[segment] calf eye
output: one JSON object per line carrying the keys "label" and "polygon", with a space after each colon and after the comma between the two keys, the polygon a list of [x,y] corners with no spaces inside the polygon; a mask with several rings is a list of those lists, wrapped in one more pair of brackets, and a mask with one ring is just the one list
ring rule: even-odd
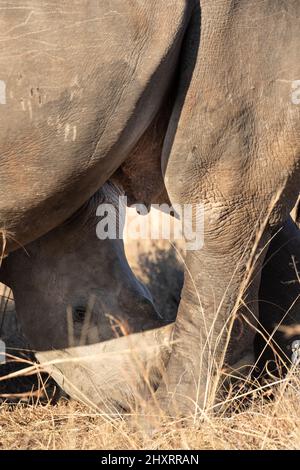
{"label": "calf eye", "polygon": [[76,322],[83,322],[85,318],[86,314],[86,307],[80,306],[73,308],[73,321]]}

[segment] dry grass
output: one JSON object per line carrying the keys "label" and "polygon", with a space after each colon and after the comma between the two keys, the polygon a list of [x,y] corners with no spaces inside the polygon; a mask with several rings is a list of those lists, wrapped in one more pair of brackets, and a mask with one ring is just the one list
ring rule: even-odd
{"label": "dry grass", "polygon": [[300,449],[300,426],[298,414],[299,406],[299,381],[292,377],[289,386],[285,384],[278,388],[275,400],[269,403],[263,403],[260,399],[253,401],[249,408],[238,413],[232,413],[228,416],[211,416],[197,424],[185,425],[178,423],[165,421],[157,425],[155,434],[150,434],[137,425],[136,417],[128,416],[112,419],[89,409],[81,404],[62,400],[56,405],[16,405],[13,409],[4,404],[0,408],[0,449],[126,449],[232,449],[243,449],[247,450],[260,449]]}

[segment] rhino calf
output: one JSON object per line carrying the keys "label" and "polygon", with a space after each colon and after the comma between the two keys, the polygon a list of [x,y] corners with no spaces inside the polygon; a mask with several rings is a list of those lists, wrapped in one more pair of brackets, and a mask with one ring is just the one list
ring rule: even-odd
{"label": "rhino calf", "polygon": [[120,190],[108,182],[69,220],[45,236],[10,254],[3,262],[0,279],[13,289],[18,318],[25,334],[38,359],[57,381],[71,396],[97,406],[109,402],[119,403],[125,409],[132,398],[142,391],[146,380],[154,381],[168,351],[168,343],[172,327],[164,323],[154,306],[150,292],[136,278],[128,264],[122,239],[100,240],[96,234],[96,226],[99,220],[96,216],[97,207],[102,203],[111,203],[117,209]]}

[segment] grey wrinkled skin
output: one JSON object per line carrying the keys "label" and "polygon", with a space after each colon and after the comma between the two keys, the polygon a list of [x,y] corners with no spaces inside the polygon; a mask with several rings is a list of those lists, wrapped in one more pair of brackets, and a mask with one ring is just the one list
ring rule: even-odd
{"label": "grey wrinkled skin", "polygon": [[[230,326],[228,320],[241,296],[244,283],[249,285],[247,266],[255,246],[256,252],[266,244],[272,235],[287,219],[299,195],[300,141],[300,108],[292,101],[292,83],[300,74],[299,52],[300,42],[299,18],[300,6],[298,1],[236,1],[222,0],[215,2],[204,0],[197,3],[201,11],[201,27],[199,32],[200,14],[194,13],[182,54],[180,88],[165,142],[163,158],[166,185],[171,200],[183,203],[203,203],[205,212],[204,246],[202,250],[188,253],[185,283],[174,332],[175,343],[168,367],[168,383],[160,389],[159,396],[169,398],[181,410],[194,412],[206,405],[216,364],[221,365],[226,350],[225,362],[234,363],[253,341],[258,294],[259,275],[264,253],[257,260],[254,280],[244,297],[245,307],[238,316],[241,325],[239,341],[225,346]],[[200,44],[196,52],[192,45]]]}
{"label": "grey wrinkled skin", "polygon": [[[266,250],[262,251],[255,264],[252,279],[247,274],[247,266],[257,252],[267,244],[272,234],[286,222],[299,194],[300,106],[292,101],[292,83],[300,78],[299,50],[300,44],[299,27],[300,5],[298,0],[220,0],[120,1],[52,2],[48,5],[25,0],[21,10],[4,9],[0,54],[1,73],[6,85],[6,104],[1,106],[0,151],[0,222],[8,238],[7,251],[16,249],[15,240],[26,245],[61,224],[81,207],[126,160],[134,150],[165,102],[165,96],[172,91],[171,114],[163,141],[162,167],[169,198],[172,203],[203,204],[205,211],[205,243],[201,250],[188,252],[184,287],[173,337],[174,342],[166,376],[166,383],[160,386],[157,395],[164,407],[184,414],[205,407],[217,363],[235,363],[252,344],[258,308],[257,302],[261,270]],[[238,342],[226,342],[232,312],[237,313],[241,332]],[[235,312],[242,296],[244,290],[244,309]]]}
{"label": "grey wrinkled skin", "polygon": [[[157,114],[173,79],[183,37],[192,9],[185,0],[160,2],[155,0],[136,2],[118,0],[52,1],[50,5],[39,1],[25,0],[20,7],[11,2],[1,9],[0,63],[1,79],[5,86],[5,104],[0,104],[0,140],[1,144],[0,171],[0,226],[7,236],[7,251],[15,250],[17,244],[26,245],[62,223],[85,203],[109,178],[132,151]],[[169,13],[172,6],[172,18]]]}

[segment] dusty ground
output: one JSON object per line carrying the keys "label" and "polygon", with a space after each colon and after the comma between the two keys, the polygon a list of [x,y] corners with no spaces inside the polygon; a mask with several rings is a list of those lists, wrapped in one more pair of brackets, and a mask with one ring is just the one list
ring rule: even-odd
{"label": "dusty ground", "polygon": [[[154,431],[150,432],[145,423],[136,412],[126,416],[108,416],[68,399],[59,393],[53,382],[46,376],[23,377],[8,381],[0,381],[0,393],[4,397],[0,409],[0,449],[300,449],[300,426],[299,415],[300,381],[297,371],[292,371],[287,379],[276,380],[277,385],[272,387],[272,400],[269,387],[262,389],[259,385],[256,392],[250,395],[247,389],[233,389],[226,397],[222,407],[217,413],[209,410],[194,421],[185,422],[169,420],[159,416],[159,409],[154,420]],[[170,319],[174,317],[179,300],[182,283],[182,265],[178,258],[177,251],[167,242],[153,242],[149,241],[127,242],[127,251],[130,263],[141,278],[149,287],[160,310],[162,309]],[[2,298],[1,313],[6,305],[5,317],[0,315],[0,321],[2,336],[13,349],[8,352],[14,353],[14,348],[27,347],[26,342],[18,328],[14,315],[13,301],[4,299],[10,295],[6,289]],[[19,396],[15,397],[15,405],[11,399],[12,393],[22,393],[37,389],[43,385],[46,391],[41,398],[24,396],[22,403]],[[11,364],[0,371],[2,376],[15,370],[15,364]],[[27,351],[19,351],[20,357],[32,359]],[[179,243],[178,251],[182,254],[182,247]]]}

